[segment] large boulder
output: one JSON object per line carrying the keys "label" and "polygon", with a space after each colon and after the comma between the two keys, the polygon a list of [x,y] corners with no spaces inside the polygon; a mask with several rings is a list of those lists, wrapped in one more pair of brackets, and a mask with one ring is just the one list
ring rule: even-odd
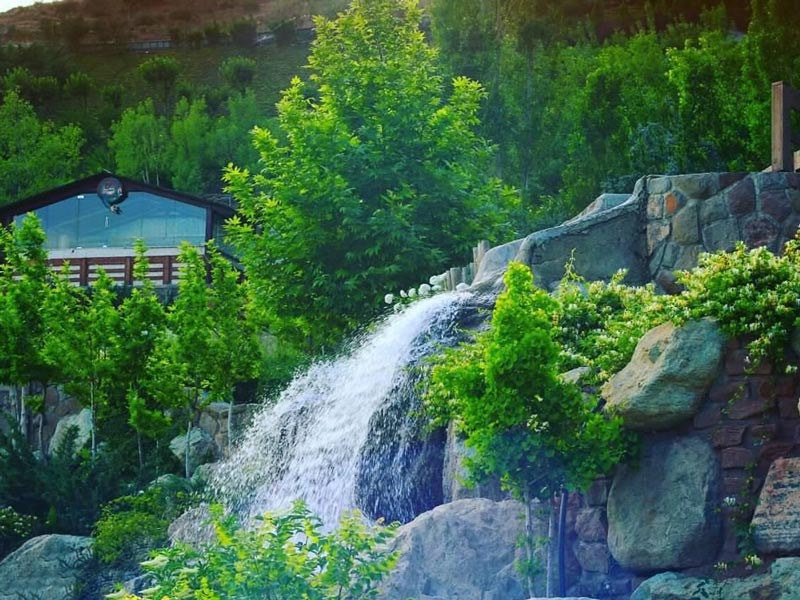
{"label": "large boulder", "polygon": [[759,553],[772,554],[796,554],[800,552],[800,458],[776,459],[771,465],[760,494],[758,503],[751,523],[754,541]]}
{"label": "large boulder", "polygon": [[669,429],[692,417],[696,413],[706,389],[718,374],[722,361],[724,338],[717,324],[708,318],[697,321],[692,321],[679,328],[670,323],[663,324],[649,331],[638,343],[630,363],[608,381],[602,391],[607,410],[615,412],[623,417],[626,427],[638,430]]}
{"label": "large boulder", "polygon": [[66,535],[42,535],[29,540],[0,563],[0,600],[17,600],[21,598],[39,598],[51,600],[67,600],[72,597],[84,565],[91,555],[91,538]]}
{"label": "large boulder", "polygon": [[763,600],[797,600],[800,596],[800,557],[778,559],[773,563],[768,573],[745,578],[734,578],[721,581],[685,576],[674,573],[661,573],[644,581],[631,596],[631,600],[671,600],[697,598],[712,600],[756,599]]}
{"label": "large boulder", "polygon": [[[212,437],[204,430],[200,428],[193,428],[189,435],[189,442],[188,446],[189,456],[189,473],[193,472],[199,465],[209,462],[219,457],[220,451]],[[186,438],[186,433],[175,437],[170,442],[169,447],[171,451],[183,464],[187,447]]]}
{"label": "large boulder", "polygon": [[79,413],[68,415],[60,419],[57,424],[53,435],[50,441],[48,449],[49,454],[52,456],[62,443],[70,428],[76,428],[76,435],[73,452],[77,452],[81,448],[90,440],[91,435],[92,421],[91,412],[88,408],[84,408]]}
{"label": "large boulder", "polygon": [[[379,596],[380,600],[405,600],[412,597],[421,600],[522,600],[528,597],[515,569],[515,561],[520,558],[517,540],[524,531],[524,508],[516,501],[495,502],[487,499],[464,499],[437,507],[400,528],[391,546],[401,554],[398,563],[385,581]],[[546,524],[536,523],[535,536],[546,535]]]}
{"label": "large boulder", "polygon": [[686,437],[674,439],[659,439],[645,442],[638,467],[624,467],[615,475],[609,495],[607,511],[608,523],[608,544],[613,557],[626,569],[640,573],[686,568],[714,562],[721,540],[721,520],[718,508],[720,481],[719,465],[713,450],[707,442],[697,438]]}

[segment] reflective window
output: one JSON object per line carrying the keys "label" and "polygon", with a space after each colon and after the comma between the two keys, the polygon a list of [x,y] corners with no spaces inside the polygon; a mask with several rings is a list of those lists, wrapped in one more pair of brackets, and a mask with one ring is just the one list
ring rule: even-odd
{"label": "reflective window", "polygon": [[[136,238],[142,238],[148,248],[177,247],[184,240],[194,245],[201,245],[205,242],[206,226],[206,209],[145,192],[131,192],[126,200],[119,205],[120,213],[111,212],[94,193],[71,197],[34,211],[41,220],[47,239],[48,249],[55,249],[111,247],[132,247]],[[25,216],[21,215],[16,217],[17,222]]]}

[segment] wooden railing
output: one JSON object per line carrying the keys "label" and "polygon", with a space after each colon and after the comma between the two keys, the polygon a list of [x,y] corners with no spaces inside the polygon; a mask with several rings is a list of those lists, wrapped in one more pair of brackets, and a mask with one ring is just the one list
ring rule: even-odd
{"label": "wooden railing", "polygon": [[771,167],[772,171],[786,171],[793,172],[800,169],[800,152],[793,151],[794,146],[800,145],[800,137],[793,135],[791,124],[791,117],[792,111],[800,111],[800,93],[782,81],[772,83],[772,160]]}
{"label": "wooden railing", "polygon": [[[109,277],[118,285],[133,285],[133,268],[134,258],[130,256],[108,257],[92,257],[48,258],[48,263],[54,271],[61,272],[65,263],[69,263],[68,270],[68,278],[71,283],[82,286],[89,286],[98,278],[100,269],[104,270]],[[158,285],[169,285],[177,283],[180,264],[176,255],[148,256],[149,263],[148,278]]]}

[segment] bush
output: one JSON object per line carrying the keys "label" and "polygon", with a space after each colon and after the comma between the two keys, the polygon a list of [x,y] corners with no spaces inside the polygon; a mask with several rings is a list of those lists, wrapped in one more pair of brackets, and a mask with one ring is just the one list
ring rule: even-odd
{"label": "bush", "polygon": [[[312,515],[299,500],[288,513],[280,515],[266,514],[255,528],[244,529],[233,515],[223,516],[221,506],[212,508],[217,544],[198,551],[184,546],[161,551],[142,565],[156,577],[157,585],[148,591],[148,598],[202,598],[206,600],[253,600],[267,598],[326,600],[345,598],[352,600],[375,598],[380,581],[396,562],[396,555],[382,549],[392,536],[396,526],[371,528],[366,525],[362,516],[356,512],[342,518],[339,529],[331,533],[321,533],[321,522]],[[121,598],[133,598],[120,592]]]}

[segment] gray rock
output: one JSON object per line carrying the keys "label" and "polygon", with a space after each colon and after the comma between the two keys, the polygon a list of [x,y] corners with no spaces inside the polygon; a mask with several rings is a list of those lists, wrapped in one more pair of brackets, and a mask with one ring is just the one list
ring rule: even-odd
{"label": "gray rock", "polygon": [[29,540],[0,563],[0,600],[18,600],[22,598],[40,598],[50,600],[68,600],[72,598],[83,566],[90,557],[92,538],[66,535],[42,535]]}
{"label": "gray rock", "polygon": [[206,504],[202,504],[188,510],[172,522],[168,528],[168,536],[171,544],[185,544],[197,548],[216,542],[216,537],[213,525],[211,523],[211,514]]}
{"label": "gray rock", "polygon": [[671,177],[673,188],[678,189],[689,198],[704,199],[708,198],[717,192],[718,184],[718,176],[714,173],[699,173],[695,174],[679,175]]}
{"label": "gray rock", "polygon": [[702,233],[703,243],[707,252],[729,251],[734,248],[736,241],[740,239],[737,221],[733,218],[725,218],[713,222],[705,226]]}
{"label": "gray rock", "polygon": [[445,503],[468,498],[486,498],[497,501],[508,499],[508,494],[501,489],[499,478],[493,478],[487,481],[479,483],[470,482],[467,470],[464,461],[471,453],[470,449],[466,447],[464,441],[460,438],[455,430],[455,425],[451,422],[448,426],[444,453],[442,474],[443,498]]}
{"label": "gray rock", "polygon": [[574,250],[576,272],[588,280],[606,280],[622,268],[628,270],[627,282],[631,284],[642,284],[649,280],[647,273],[647,253],[643,242],[641,218],[645,200],[631,195],[628,201],[607,210],[589,215],[574,221],[531,234],[524,239],[515,259],[531,267],[536,285],[549,290],[563,278],[565,265]]}
{"label": "gray rock", "polygon": [[[524,532],[524,509],[515,501],[494,502],[487,499],[464,499],[440,506],[419,516],[412,522],[401,527],[391,547],[401,553],[395,569],[387,576],[378,599],[383,600],[404,600],[408,598],[454,600],[523,600],[527,596],[515,570],[514,563],[520,557],[516,542],[518,536]],[[535,532],[537,536],[546,534],[546,523],[537,523]],[[536,592],[541,594],[543,590],[538,585]]]}
{"label": "gray rock", "polygon": [[670,177],[662,176],[649,176],[646,183],[647,191],[652,194],[666,193],[672,188],[672,182]]}
{"label": "gray rock", "polygon": [[696,244],[700,239],[698,209],[696,202],[690,202],[679,211],[672,220],[672,234],[673,240],[679,244],[683,245]]}
{"label": "gray rock", "polygon": [[696,412],[702,399],[702,394],[717,375],[721,364],[724,339],[716,323],[708,318],[697,321],[692,321],[679,328],[670,323],[663,324],[651,330],[640,340],[628,365],[610,379],[601,390],[606,402],[606,410],[615,412],[623,417],[626,427],[637,430],[668,429],[692,417]]}
{"label": "gray rock", "polygon": [[699,215],[701,224],[705,225],[720,220],[728,218],[729,216],[727,205],[722,195],[717,195],[702,201],[699,205],[700,212]]}
{"label": "gray rock", "polygon": [[91,412],[88,408],[84,408],[77,414],[68,415],[59,420],[56,426],[55,431],[50,441],[48,449],[49,454],[52,455],[62,442],[66,434],[70,427],[77,427],[77,434],[74,447],[74,452],[76,452],[84,446],[91,439],[91,427],[92,425]]}
{"label": "gray rock", "polygon": [[492,248],[486,252],[481,261],[477,272],[472,283],[472,287],[478,289],[482,288],[501,289],[503,285],[502,281],[503,275],[508,265],[516,256],[524,240],[520,239]]}
{"label": "gray rock", "polygon": [[646,441],[638,467],[623,467],[615,476],[609,495],[607,511],[608,521],[608,543],[612,556],[626,569],[640,573],[692,567],[713,562],[721,541],[721,517],[718,508],[720,478],[719,467],[715,453],[708,443],[695,437]]}
{"label": "gray rock", "polygon": [[[211,461],[218,457],[220,453],[219,449],[211,436],[205,430],[195,427],[190,431],[188,448],[189,450],[189,472],[192,472],[200,465]],[[187,445],[186,442],[186,434],[175,437],[171,440],[169,446],[172,453],[183,463]]]}
{"label": "gray rock", "polygon": [[587,216],[597,213],[602,212],[620,205],[630,199],[630,194],[608,193],[604,193],[599,196],[582,211],[577,215],[564,223],[566,225],[577,221]]}
{"label": "gray rock", "polygon": [[771,465],[760,493],[758,503],[751,523],[755,544],[759,553],[784,555],[789,554],[797,554],[800,550],[800,458],[775,459]]}
{"label": "gray rock", "polygon": [[773,600],[798,600],[800,593],[800,558],[793,557],[777,559],[771,566],[769,572],[746,578],[733,578],[721,581],[685,576],[674,573],[661,573],[644,581],[631,596],[631,600],[676,600],[700,598],[708,600],[727,600],[750,599]]}

